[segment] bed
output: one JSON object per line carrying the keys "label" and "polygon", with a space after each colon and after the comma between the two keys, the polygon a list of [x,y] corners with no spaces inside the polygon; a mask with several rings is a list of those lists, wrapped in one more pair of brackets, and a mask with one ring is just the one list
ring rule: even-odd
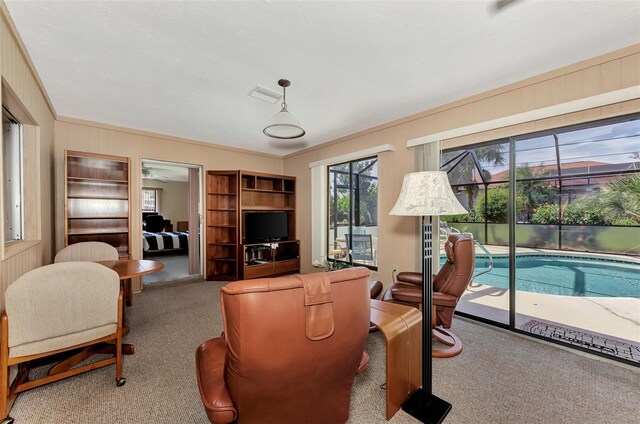
{"label": "bed", "polygon": [[176,250],[180,250],[188,253],[188,232],[166,232],[154,233],[143,231],[143,249],[145,253],[149,253]]}

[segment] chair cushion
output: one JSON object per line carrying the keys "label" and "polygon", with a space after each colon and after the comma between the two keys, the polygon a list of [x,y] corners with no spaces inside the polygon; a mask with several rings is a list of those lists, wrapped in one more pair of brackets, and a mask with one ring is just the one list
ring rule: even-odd
{"label": "chair cushion", "polygon": [[103,326],[65,335],[23,344],[9,348],[9,357],[13,358],[38,354],[66,348],[85,343],[111,335],[116,333],[117,329],[117,324],[108,324]]}
{"label": "chair cushion", "polygon": [[411,285],[399,283],[392,285],[391,294],[394,300],[398,300],[403,302],[416,303],[422,303],[422,288]]}
{"label": "chair cushion", "polygon": [[215,424],[226,424],[234,422],[237,418],[237,411],[232,401],[224,380],[224,371],[226,351],[226,344],[224,338],[216,338],[208,341],[199,346],[196,352],[196,369],[198,385],[201,397],[205,410],[210,421]]}

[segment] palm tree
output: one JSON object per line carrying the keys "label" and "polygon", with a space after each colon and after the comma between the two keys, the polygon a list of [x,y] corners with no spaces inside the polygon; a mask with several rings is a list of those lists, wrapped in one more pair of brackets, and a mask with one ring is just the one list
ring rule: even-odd
{"label": "palm tree", "polygon": [[640,223],[640,174],[634,173],[620,180],[609,183],[604,187],[604,206],[610,213],[616,216],[621,220],[630,219]]}
{"label": "palm tree", "polygon": [[[479,183],[476,182],[476,172],[478,173],[485,184],[491,179],[491,173],[483,167],[488,166],[498,166],[506,164],[506,157],[505,152],[507,143],[501,143],[467,150],[465,156],[458,161],[454,168],[449,170],[450,182],[454,184],[470,183],[463,186],[467,197],[467,208],[473,215],[475,199],[479,191]],[[443,155],[443,161],[445,162],[460,155],[461,151],[457,151]]]}
{"label": "palm tree", "polygon": [[544,171],[541,167],[537,170],[526,163],[516,169],[517,191],[522,199],[522,208],[526,214],[526,222],[530,222],[532,217],[532,210],[545,203],[557,204],[558,196],[557,188],[551,186],[548,181],[537,181],[533,179],[541,177],[552,177],[549,171]]}

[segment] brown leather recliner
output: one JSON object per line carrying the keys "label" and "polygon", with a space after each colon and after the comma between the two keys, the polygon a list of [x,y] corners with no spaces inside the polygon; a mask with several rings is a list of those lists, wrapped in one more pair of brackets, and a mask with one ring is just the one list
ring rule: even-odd
{"label": "brown leather recliner", "polygon": [[[470,282],[474,271],[475,261],[474,243],[471,235],[457,233],[449,235],[445,245],[445,252],[447,256],[447,260],[438,273],[433,278],[433,286],[434,326],[433,337],[451,348],[444,350],[434,350],[433,355],[437,357],[450,357],[459,354],[462,349],[462,343],[454,333],[444,330],[450,328],[456,305]],[[397,277],[397,283],[392,285],[384,295],[383,300],[403,304],[420,308],[422,303],[422,274],[414,272],[400,272]]]}
{"label": "brown leather recliner", "polygon": [[220,296],[224,323],[224,336],[204,342],[196,351],[196,364],[199,389],[207,415],[212,423],[342,423],[348,420],[351,391],[354,376],[366,368],[368,356],[364,349],[369,331],[370,301],[369,271],[364,268],[350,268],[339,271],[233,282],[222,288]]}

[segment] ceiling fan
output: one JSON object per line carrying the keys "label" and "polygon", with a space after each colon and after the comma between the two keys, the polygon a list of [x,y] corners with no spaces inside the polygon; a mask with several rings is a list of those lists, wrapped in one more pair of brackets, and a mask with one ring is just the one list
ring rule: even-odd
{"label": "ceiling fan", "polygon": [[143,178],[148,179],[156,180],[162,183],[166,183],[169,179],[166,177],[160,176],[153,174],[150,168],[143,168],[142,170],[142,174]]}

